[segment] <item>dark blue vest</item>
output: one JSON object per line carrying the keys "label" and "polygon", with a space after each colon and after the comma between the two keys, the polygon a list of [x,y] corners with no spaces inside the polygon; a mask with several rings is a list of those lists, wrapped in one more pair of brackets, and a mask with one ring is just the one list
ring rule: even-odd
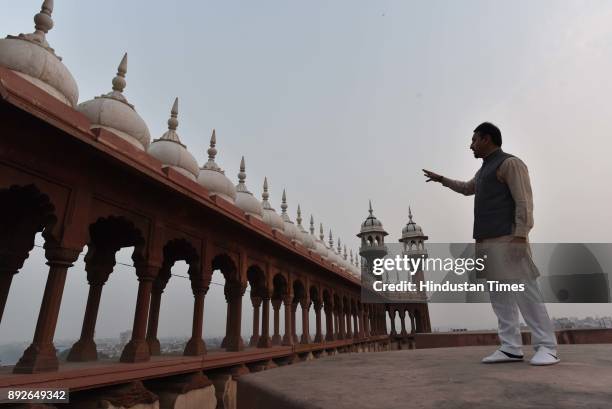
{"label": "dark blue vest", "polygon": [[496,176],[497,170],[502,163],[507,159],[514,156],[499,149],[484,158],[482,166],[475,180],[474,221],[473,235],[474,239],[483,239],[497,237],[512,234],[515,217],[515,203],[507,184],[500,182]]}

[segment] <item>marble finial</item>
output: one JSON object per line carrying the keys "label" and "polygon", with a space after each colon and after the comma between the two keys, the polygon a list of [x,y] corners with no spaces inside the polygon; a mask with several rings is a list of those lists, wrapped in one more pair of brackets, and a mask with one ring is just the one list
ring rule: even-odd
{"label": "marble finial", "polygon": [[53,28],[54,24],[52,17],[53,5],[54,7],[53,0],[44,0],[41,7],[41,11],[34,16],[35,28],[36,32],[41,32],[45,34]]}
{"label": "marble finial", "polygon": [[341,247],[341,240],[338,236],[337,241],[337,254],[340,255],[342,254]]}
{"label": "marble finial", "polygon": [[297,225],[301,228],[302,226],[301,221],[302,223],[301,210],[300,206],[298,203],[297,210],[297,215],[296,222],[297,220]]}
{"label": "marble finial", "polygon": [[320,227],[319,238],[323,243],[324,241],[324,232],[323,228],[322,223],[320,223]]}
{"label": "marble finial", "polygon": [[267,177],[264,177],[263,191],[262,196],[263,201],[267,202],[269,198],[268,187]]}
{"label": "marble finial", "polygon": [[286,196],[286,192],[284,188],[283,190],[281,208],[283,216],[284,215],[286,215],[288,206],[287,205]]}
{"label": "marble finial", "polygon": [[351,248],[350,251],[350,264],[353,265],[354,265],[354,263],[353,252]]}
{"label": "marble finial", "polygon": [[369,213],[371,217],[373,214],[373,212],[371,200],[369,200]]}
{"label": "marble finial", "polygon": [[214,170],[224,174],[224,171],[216,164],[215,159],[217,153],[216,144],[216,131],[214,128],[211,135],[209,147],[207,151],[208,157],[208,161],[203,165],[202,169]]}
{"label": "marble finial", "polygon": [[170,117],[167,122],[168,126],[168,130],[162,135],[161,140],[167,140],[175,142],[180,144],[185,147],[180,141],[180,139],[176,130],[179,124],[178,119],[178,97],[176,97],[172,106],[170,114]]}
{"label": "marble finial", "polygon": [[245,161],[244,156],[242,156],[240,164],[240,170],[238,174],[238,179],[239,181],[237,187],[236,185],[236,189],[239,193],[240,192],[250,193],[247,188],[245,183],[246,179],[246,172]]}
{"label": "marble finial", "polygon": [[209,160],[215,161],[214,160],[215,158],[217,153],[216,144],[216,131],[214,128],[212,131],[212,135],[211,135],[209,148],[207,151]]}
{"label": "marble finial", "polygon": [[334,245],[332,233],[331,229],[330,228],[329,235],[329,240],[328,242],[330,250],[333,252],[334,248]]}
{"label": "marble finial", "polygon": [[347,260],[347,250],[346,245],[344,245],[344,249],[343,256],[344,260]]}
{"label": "marble finial", "polygon": [[410,222],[414,221],[412,219],[411,207],[409,205],[409,220]]}
{"label": "marble finial", "polygon": [[125,53],[118,67],[116,76],[112,79],[112,90],[121,93],[124,91],[126,84],[125,76],[127,72],[127,59],[128,55]]}
{"label": "marble finial", "polygon": [[315,231],[314,224],[314,220],[312,215],[311,214],[310,221],[310,226],[309,231],[310,229],[310,234],[314,236],[314,229]]}
{"label": "marble finial", "polygon": [[171,110],[171,115],[168,121],[168,129],[171,130],[176,131],[176,130],[178,126],[178,97],[176,97],[172,107]]}
{"label": "marble finial", "polygon": [[[52,17],[53,5],[54,7],[53,0],[44,0],[42,4],[40,12],[34,16],[35,30],[33,33],[24,34],[22,33],[17,36],[7,36],[7,38],[16,38],[36,43],[47,49],[55,55],[54,50],[49,45],[46,39],[46,33],[52,29],[54,25]],[[61,57],[56,56],[60,61]]]}

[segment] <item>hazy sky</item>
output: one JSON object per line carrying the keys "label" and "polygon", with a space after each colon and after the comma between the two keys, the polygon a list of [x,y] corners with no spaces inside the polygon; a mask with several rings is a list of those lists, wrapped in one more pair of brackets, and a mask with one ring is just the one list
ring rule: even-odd
{"label": "hazy sky", "polygon": [[[355,234],[366,215],[368,198],[395,242],[407,220],[407,205],[432,242],[470,241],[473,200],[423,180],[420,168],[428,168],[453,178],[469,179],[480,166],[468,149],[473,127],[488,119],[501,127],[505,150],[522,158],[528,165],[533,183],[536,225],[530,237],[532,242],[610,242],[612,223],[608,209],[612,200],[610,151],[612,96],[612,2],[608,1],[332,1],[108,1],[57,0],[53,16],[56,25],[47,38],[77,80],[81,102],[108,91],[123,52],[129,53],[126,95],[146,121],[154,138],[162,136],[174,96],[180,97],[179,135],[202,164],[212,128],[217,128],[218,162],[235,181],[241,155],[246,157],[248,187],[259,198],[264,176],[268,176],[273,204],[279,210],[281,188],[286,187],[292,216],[299,202],[307,218],[311,213],[355,249],[359,246]],[[32,255],[14,283],[0,331],[0,341],[31,338],[47,271],[38,252]],[[119,266],[105,287],[97,335],[112,335],[131,327],[137,284],[132,270]],[[192,308],[188,280],[172,279],[162,309],[160,334],[189,334]],[[78,337],[87,291],[82,265],[70,270],[57,337]],[[495,321],[489,305],[451,306],[432,305],[432,326],[495,327]],[[33,31],[32,17],[40,7],[41,0],[4,1],[0,21],[1,35]],[[224,308],[221,288],[210,290],[204,331],[220,332],[225,322],[210,310]],[[551,306],[551,315],[612,314],[611,306]]]}

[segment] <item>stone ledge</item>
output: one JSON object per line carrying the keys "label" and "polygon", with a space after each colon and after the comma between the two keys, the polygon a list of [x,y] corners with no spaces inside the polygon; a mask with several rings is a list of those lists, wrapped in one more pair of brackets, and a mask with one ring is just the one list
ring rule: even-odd
{"label": "stone ledge", "polygon": [[[369,354],[344,354],[325,358],[295,366],[289,366],[244,376],[238,380],[238,409],[259,409],[275,407],[302,409],[318,408],[322,409],[343,407],[355,409],[403,409],[411,407],[426,409],[431,408],[509,409],[536,408],[574,409],[578,407],[609,408],[612,401],[612,361],[609,357],[612,345],[559,345],[562,363],[551,367],[534,367],[525,362],[491,365],[480,364],[480,359],[496,347],[472,347],[398,351]],[[528,359],[533,353],[525,348]]]}

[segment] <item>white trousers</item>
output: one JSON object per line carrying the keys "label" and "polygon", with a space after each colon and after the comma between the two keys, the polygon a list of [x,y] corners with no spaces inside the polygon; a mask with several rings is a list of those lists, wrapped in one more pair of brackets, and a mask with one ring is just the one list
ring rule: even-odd
{"label": "white trousers", "polygon": [[489,293],[492,307],[498,319],[498,333],[501,343],[500,350],[517,355],[522,355],[522,342],[519,318],[519,309],[531,332],[531,339],[533,347],[537,350],[540,346],[544,346],[556,352],[557,343],[553,325],[550,319],[536,280],[532,279],[525,280],[500,280],[504,283],[525,283],[525,291],[508,292],[500,291],[490,291]]}

